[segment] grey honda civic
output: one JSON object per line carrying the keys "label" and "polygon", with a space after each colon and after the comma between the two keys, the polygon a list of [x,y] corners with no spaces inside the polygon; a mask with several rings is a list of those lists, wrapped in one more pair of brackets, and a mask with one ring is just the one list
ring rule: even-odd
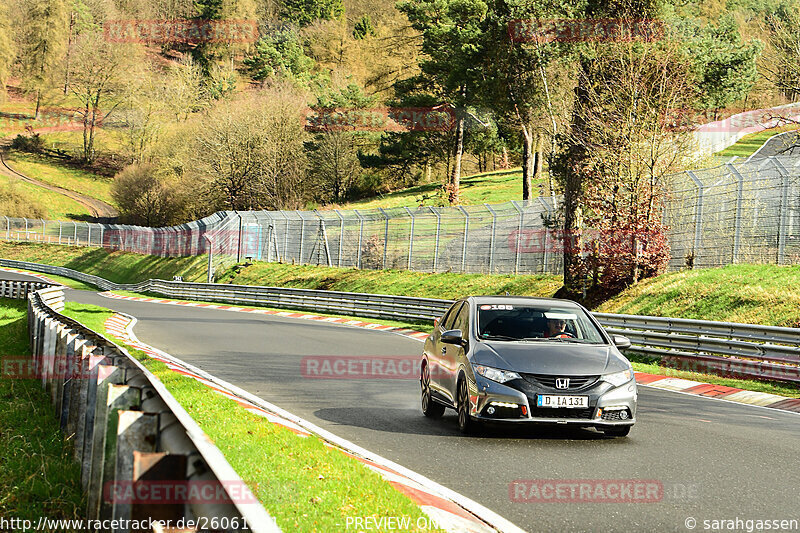
{"label": "grey honda civic", "polygon": [[626,436],[636,420],[637,389],[631,364],[619,351],[630,346],[630,341],[622,336],[610,336],[586,309],[574,302],[560,299],[501,296],[482,296],[459,299],[435,324],[434,332],[426,339],[420,369],[422,413],[431,418],[440,418],[448,407],[457,410],[459,429],[469,434],[485,422],[517,424],[568,424],[595,428],[610,436]]}

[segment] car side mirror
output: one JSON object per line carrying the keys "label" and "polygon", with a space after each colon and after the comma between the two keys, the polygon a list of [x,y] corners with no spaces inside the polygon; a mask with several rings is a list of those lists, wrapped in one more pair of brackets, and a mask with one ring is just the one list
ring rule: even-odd
{"label": "car side mirror", "polygon": [[449,330],[442,333],[441,338],[441,342],[449,344],[462,345],[463,343],[462,333],[461,330]]}
{"label": "car side mirror", "polygon": [[613,335],[613,341],[616,347],[620,349],[620,350],[630,348],[631,346],[631,341],[627,337],[620,335]]}

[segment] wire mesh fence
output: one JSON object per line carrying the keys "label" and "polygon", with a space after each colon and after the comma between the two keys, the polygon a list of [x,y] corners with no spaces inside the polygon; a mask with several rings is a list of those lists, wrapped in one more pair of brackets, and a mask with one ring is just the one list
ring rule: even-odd
{"label": "wire mesh fence", "polygon": [[707,267],[739,263],[767,263],[784,264],[797,263],[800,258],[800,157],[769,157],[697,171],[689,171],[671,177],[670,186],[671,193],[664,208],[664,222],[670,228],[669,239],[671,251],[670,269],[678,269],[688,266]]}
{"label": "wire mesh fence", "polygon": [[[452,272],[510,274],[560,274],[563,268],[563,240],[553,224],[559,207],[559,197],[541,197],[532,201],[450,207],[404,207],[366,210],[218,212],[204,219],[166,228],[25,219],[1,217],[0,239],[91,246],[162,256],[209,255],[213,270],[249,258],[256,260],[370,269],[399,269],[426,272]],[[708,169],[685,172],[669,177],[663,216],[671,249],[670,269],[719,266],[735,263],[796,263],[800,258],[800,157],[768,157]]]}

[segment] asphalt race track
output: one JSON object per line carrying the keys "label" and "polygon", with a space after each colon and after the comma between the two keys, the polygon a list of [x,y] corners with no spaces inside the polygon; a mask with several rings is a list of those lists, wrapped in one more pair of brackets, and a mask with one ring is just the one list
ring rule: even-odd
{"label": "asphalt race track", "polygon": [[[301,375],[302,356],[417,356],[423,344],[398,335],[301,320],[223,311],[107,299],[91,292],[67,290],[68,300],[98,305],[132,314],[140,320],[134,329],[140,339],[309,420],[338,435],[435,480],[475,500],[529,531],[687,531],[686,519],[697,519],[696,531],[706,531],[703,520],[800,520],[800,415],[641,387],[638,421],[628,438],[608,439],[593,430],[550,428],[489,432],[478,437],[461,437],[452,410],[439,422],[424,418],[419,409],[419,384],[414,379],[372,380],[309,379]],[[663,484],[663,499],[654,503],[519,503],[511,500],[509,484],[521,480],[654,480]],[[2,272],[3,278],[23,278]]]}

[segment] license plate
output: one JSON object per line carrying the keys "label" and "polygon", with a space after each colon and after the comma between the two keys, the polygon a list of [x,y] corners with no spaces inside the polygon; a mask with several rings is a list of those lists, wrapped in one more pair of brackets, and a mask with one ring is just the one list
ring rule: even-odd
{"label": "license plate", "polygon": [[588,396],[574,396],[552,395],[537,395],[537,407],[564,408],[588,408]]}

